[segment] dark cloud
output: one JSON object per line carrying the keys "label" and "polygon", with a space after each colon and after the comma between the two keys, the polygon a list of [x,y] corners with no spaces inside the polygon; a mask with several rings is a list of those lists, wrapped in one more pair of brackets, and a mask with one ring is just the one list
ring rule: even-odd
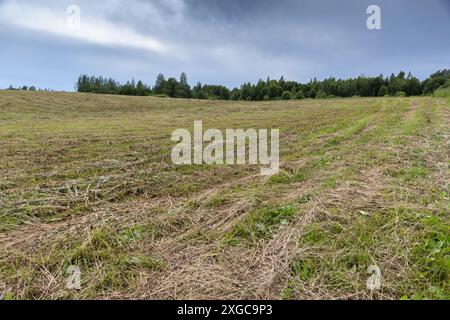
{"label": "dark cloud", "polygon": [[[261,0],[156,0],[150,1],[138,0],[78,1],[85,24],[89,26],[89,32],[77,38],[61,31],[57,24],[52,24],[52,19],[63,20],[66,8],[72,1],[43,0],[38,3],[30,0],[0,0],[0,12],[11,18],[10,8],[19,7],[14,13],[20,16],[0,21],[1,61],[0,87],[31,82],[37,85],[69,90],[73,89],[73,82],[79,73],[93,73],[113,76],[122,81],[133,76],[151,82],[159,71],[172,76],[187,71],[192,82],[199,81],[235,86],[245,81],[255,81],[259,78],[284,76],[295,80],[306,81],[313,77],[323,78],[329,76],[346,77],[361,74],[373,75],[403,70],[412,72],[423,78],[436,69],[449,67],[450,43],[447,39],[450,28],[450,1],[442,0],[376,0],[346,0],[336,1],[314,0],[283,0],[279,1]],[[382,8],[382,30],[371,31],[366,28],[366,7],[375,2]],[[27,5],[33,8],[26,21],[36,19],[35,24],[16,24]],[[38,19],[43,9],[45,19]],[[148,42],[155,43],[150,46],[140,45]]]}

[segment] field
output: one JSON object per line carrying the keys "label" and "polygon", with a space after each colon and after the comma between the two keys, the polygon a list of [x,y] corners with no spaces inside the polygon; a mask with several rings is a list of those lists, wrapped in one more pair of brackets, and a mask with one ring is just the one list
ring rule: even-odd
{"label": "field", "polygon": [[[450,271],[450,161],[450,100],[446,98],[421,97],[407,98],[365,98],[279,101],[258,103],[190,100],[61,93],[0,91],[0,293],[4,299],[273,299],[448,299],[450,295],[449,277]],[[171,132],[178,128],[192,129],[194,120],[203,120],[203,128],[280,128],[282,171],[269,179],[259,176],[259,166],[174,166],[171,161]],[[81,273],[81,290],[68,290],[66,284],[68,266],[79,266]],[[381,289],[372,291],[367,289],[368,267],[378,266],[382,274]]]}

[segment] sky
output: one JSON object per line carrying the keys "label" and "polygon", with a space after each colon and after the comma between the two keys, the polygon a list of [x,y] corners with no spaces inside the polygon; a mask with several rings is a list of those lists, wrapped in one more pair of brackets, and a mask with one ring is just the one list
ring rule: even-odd
{"label": "sky", "polygon": [[[222,84],[231,88],[260,79],[284,77],[289,80],[306,82],[313,78],[323,79],[329,77],[346,78],[360,75],[373,76],[410,71],[422,80],[438,69],[450,68],[450,0],[257,0],[69,0],[0,0],[0,87],[29,85],[57,90],[72,91],[79,74],[94,74],[113,78],[121,82],[134,78],[153,85],[158,72],[168,77],[179,77],[181,72],[186,72],[190,83]],[[378,5],[381,13],[381,30],[368,30],[366,22],[370,15],[366,12],[369,5]]]}

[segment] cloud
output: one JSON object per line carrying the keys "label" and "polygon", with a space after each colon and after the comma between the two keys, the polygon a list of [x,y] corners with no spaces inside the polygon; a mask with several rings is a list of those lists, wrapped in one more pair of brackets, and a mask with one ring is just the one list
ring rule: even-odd
{"label": "cloud", "polygon": [[[283,75],[290,80],[304,81],[314,78],[388,74],[404,69],[424,78],[436,69],[448,67],[450,43],[445,41],[450,25],[448,0],[431,0],[425,3],[421,0],[377,0],[382,9],[383,30],[369,31],[366,26],[368,0],[344,0],[337,2],[325,0],[281,0],[277,2],[269,0],[84,0],[0,0],[0,68],[3,72],[0,87],[30,83],[57,89],[73,89],[73,80],[81,73],[100,74],[124,81],[133,77],[150,82],[161,72],[168,76],[175,76],[187,71],[191,82],[223,84],[230,87],[267,77],[276,78]],[[81,28],[67,28],[67,21],[73,14],[66,15],[66,7],[75,2],[81,9]],[[43,74],[48,75],[48,81],[41,85]]]}
{"label": "cloud", "polygon": [[170,51],[169,46],[161,41],[146,35],[138,33],[124,24],[112,23],[98,17],[91,17],[80,11],[78,17],[77,7],[69,7],[67,12],[34,5],[20,3],[16,1],[7,1],[0,5],[0,18],[3,24],[7,24],[24,29],[51,34],[61,37],[73,39],[99,45],[116,47],[114,46],[147,50],[152,52],[163,53]]}

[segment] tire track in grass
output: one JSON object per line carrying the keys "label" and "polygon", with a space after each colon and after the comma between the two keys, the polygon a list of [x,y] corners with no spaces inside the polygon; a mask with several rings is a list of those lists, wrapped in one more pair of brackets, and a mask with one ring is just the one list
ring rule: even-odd
{"label": "tire track in grass", "polygon": [[[300,225],[307,225],[314,217],[314,208],[321,205],[319,204],[324,201],[319,199],[312,207],[307,214],[300,223],[295,223],[289,231],[285,230],[279,234],[279,237],[271,240],[264,246],[260,254],[248,252],[242,254],[242,249],[231,250],[232,254],[228,255],[228,259],[233,260],[233,257],[239,257],[238,262],[235,262],[236,265],[245,266],[251,266],[246,270],[240,270],[234,273],[223,266],[219,267],[216,263],[211,266],[211,262],[201,257],[216,256],[213,249],[217,250],[216,255],[223,255],[220,250],[220,246],[210,248],[209,254],[206,252],[197,253],[201,258],[190,260],[189,266],[183,271],[178,270],[178,276],[191,279],[192,283],[197,283],[204,280],[209,276],[214,277],[215,273],[219,271],[225,275],[234,279],[228,279],[228,286],[225,286],[228,289],[229,295],[224,295],[224,285],[212,282],[208,284],[212,286],[214,284],[217,288],[208,287],[216,294],[222,294],[224,298],[250,298],[254,297],[261,298],[274,297],[269,293],[264,293],[277,276],[276,275],[286,271],[288,264],[276,265],[269,267],[269,275],[267,272],[255,271],[263,268],[257,266],[265,265],[265,261],[272,261],[274,255],[279,258],[278,254],[285,257],[278,260],[284,260],[290,256],[292,252],[286,249],[289,242],[301,231],[298,227]],[[365,176],[361,179],[366,189],[371,189],[373,185],[373,181],[369,176]],[[194,298],[204,297],[195,290],[191,289],[186,289],[188,293],[187,297]],[[176,281],[176,276],[171,275],[167,282],[160,287],[165,288],[171,288],[170,281]],[[253,291],[249,289],[253,286],[251,285],[246,286],[242,284],[250,278],[254,278]],[[366,200],[369,204],[374,200],[370,197],[362,201],[361,206],[367,205]],[[172,254],[183,250],[183,244],[171,251]],[[248,296],[242,294],[242,290],[238,288],[247,288],[247,292]],[[258,254],[264,258],[257,259]],[[260,292],[254,295],[249,292]],[[200,270],[208,270],[203,274]],[[359,132],[360,127],[353,132]],[[253,263],[247,260],[256,260]],[[220,277],[222,282],[226,279]],[[183,287],[181,283],[177,288]],[[189,245],[188,250],[193,250]],[[180,297],[184,297],[182,291]],[[262,275],[256,277],[253,275]],[[395,125],[391,122],[391,126]]]}
{"label": "tire track in grass", "polygon": [[[188,279],[193,283],[205,282],[207,287],[203,286],[200,290],[208,289],[221,298],[263,298],[267,296],[252,295],[249,291],[254,292],[262,291],[261,287],[265,287],[271,277],[266,277],[268,273],[255,271],[262,268],[257,266],[268,266],[257,257],[261,255],[268,257],[268,252],[274,254],[286,251],[287,245],[295,234],[300,230],[298,225],[307,225],[312,217],[313,210],[309,209],[309,214],[302,216],[303,220],[296,223],[289,234],[278,233],[284,241],[274,238],[255,251],[251,249],[233,247],[224,249],[222,244],[213,241],[208,245],[201,245],[193,247],[186,241],[171,241],[166,242],[163,250],[177,262],[172,263],[178,267],[168,274],[167,278],[161,282],[156,291],[156,297],[163,297],[175,287],[179,290],[179,296],[171,296],[175,298],[203,298],[208,297],[201,294],[179,278]],[[346,129],[341,141],[350,138],[350,133],[357,134],[367,125],[370,119],[368,118],[359,122],[350,129]],[[224,265],[212,261],[207,257],[215,257],[220,261],[225,259],[227,265],[233,261],[232,265],[236,267],[235,271],[231,270]],[[304,190],[300,192],[291,190],[289,197],[284,196],[280,202],[291,200],[302,194]],[[213,280],[219,271],[227,277],[221,276],[220,284]],[[187,260],[183,263],[184,269],[180,268],[179,260]],[[252,284],[248,283],[249,279],[256,280]],[[320,177],[311,185],[317,185]],[[282,272],[286,268],[282,266],[278,271]],[[191,256],[187,252],[198,252]],[[247,290],[245,294],[241,293],[243,288]],[[225,294],[226,286],[230,295]],[[274,245],[278,241],[284,245]],[[266,274],[263,276],[254,277],[254,275]],[[256,262],[248,261],[249,259],[258,261]],[[225,252],[229,253],[224,259]],[[225,278],[229,283],[225,285]],[[242,220],[242,215],[237,218]],[[149,291],[150,297],[154,297]]]}
{"label": "tire track in grass", "polygon": [[[341,277],[339,281],[350,285],[349,289],[343,290],[343,286],[337,288],[335,284],[324,281],[323,277],[328,277],[336,279],[336,269],[332,275],[327,275],[326,261],[319,259],[328,251],[328,259],[339,259],[339,256],[320,244],[320,241],[324,242],[324,235],[327,229],[310,229],[311,233],[315,230],[314,237],[309,239],[314,241],[313,245],[319,243],[318,249],[310,249],[311,243],[306,243],[298,250],[305,250],[298,252],[301,264],[296,266],[296,276],[290,278],[286,284],[283,292],[292,298],[325,298],[334,299],[349,298],[370,299],[375,297],[387,299],[400,298],[401,286],[397,284],[403,277],[408,277],[406,272],[410,267],[407,260],[403,261],[397,256],[398,252],[383,242],[375,246],[373,253],[368,251],[371,257],[378,255],[378,263],[383,271],[383,283],[384,290],[372,296],[365,288],[365,269],[358,273],[349,273],[347,279]],[[342,228],[342,222],[348,224],[349,231],[342,232],[340,237],[345,241],[353,240],[348,233],[355,232],[359,222],[365,221],[365,224],[360,226],[364,230],[371,226],[366,224],[371,220],[370,211],[365,213],[368,217],[357,217],[348,221],[340,221],[329,208],[334,208],[336,204],[341,204],[342,195],[337,192],[339,202],[326,204],[323,211],[331,213],[330,219],[333,224]],[[378,237],[389,237],[390,228],[397,228],[405,223],[414,226],[415,222],[406,220],[407,218],[389,217],[383,218],[382,214],[378,219],[386,219],[387,224],[379,226],[383,230],[376,230]],[[382,168],[376,167],[378,171],[376,180],[368,179],[369,185],[381,187],[381,191],[397,186],[398,182],[385,176]],[[404,244],[401,240],[395,240],[396,231],[393,233],[394,241],[400,241],[399,249],[402,254],[407,254],[415,245],[416,239],[411,239],[410,232],[406,231]],[[403,126],[408,126],[410,120],[405,117],[401,126],[393,127],[389,136],[391,141],[395,141],[395,136],[403,131]],[[389,212],[393,205],[402,207],[402,203],[391,203],[384,200],[383,192],[380,199],[384,202],[379,203],[382,212]],[[423,147],[428,145],[427,139],[430,135],[431,126],[422,128],[419,134],[426,134],[420,143]],[[401,150],[403,157],[409,158],[409,150],[419,145],[406,145],[405,150]],[[351,250],[350,243],[343,248],[341,255]],[[410,205],[411,210],[430,210],[424,207],[415,208],[415,205]],[[356,282],[351,278],[356,278],[359,274],[362,278],[360,282]],[[353,199],[348,207],[353,209],[355,204]],[[318,221],[323,225],[328,226],[328,221]],[[333,246],[331,250],[339,252],[339,248]],[[315,264],[315,260],[323,261],[319,265]],[[389,166],[396,166],[396,162],[391,162]],[[371,234],[369,239],[375,238],[375,234]],[[398,222],[397,219],[406,219],[405,221]],[[352,244],[353,248],[357,248],[358,244]],[[422,108],[426,101],[422,99]],[[368,207],[373,208],[369,201]],[[375,259],[370,263],[377,263]],[[295,283],[294,287],[288,283]],[[327,242],[332,246],[333,242]],[[411,277],[410,282],[415,279]]]}

